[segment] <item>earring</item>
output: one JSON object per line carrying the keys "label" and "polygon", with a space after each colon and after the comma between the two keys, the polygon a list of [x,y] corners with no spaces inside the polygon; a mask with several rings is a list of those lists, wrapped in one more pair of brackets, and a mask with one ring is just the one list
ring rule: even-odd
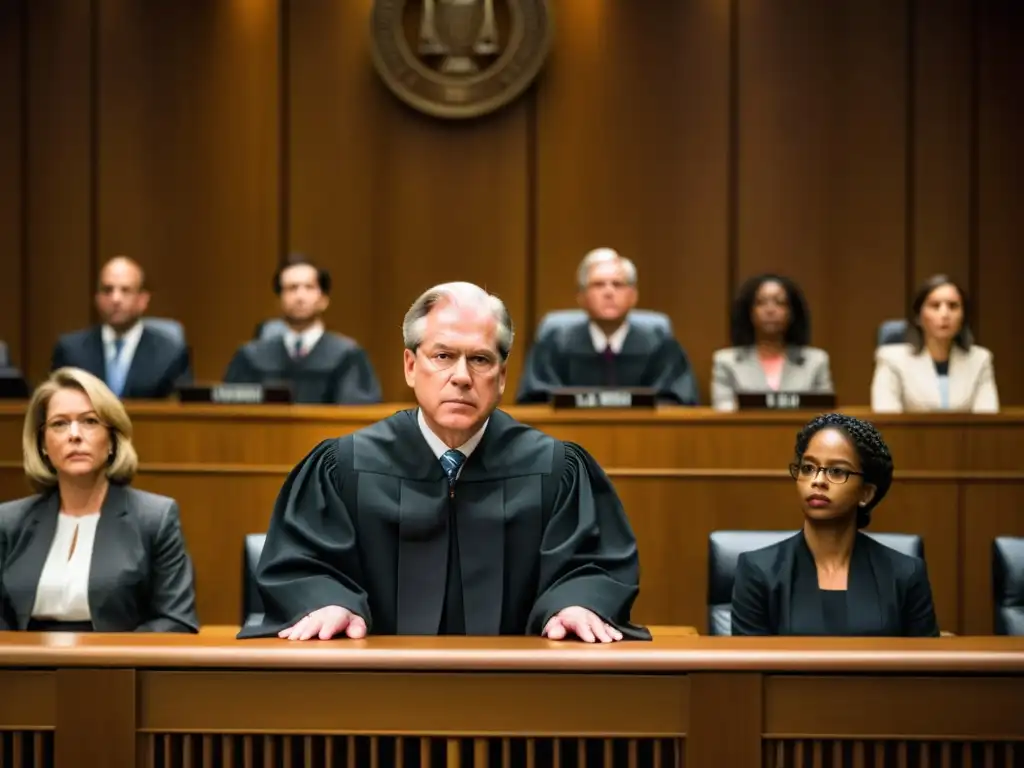
{"label": "earring", "polygon": [[860,507],[864,507],[866,506],[866,502],[861,501],[859,505]]}

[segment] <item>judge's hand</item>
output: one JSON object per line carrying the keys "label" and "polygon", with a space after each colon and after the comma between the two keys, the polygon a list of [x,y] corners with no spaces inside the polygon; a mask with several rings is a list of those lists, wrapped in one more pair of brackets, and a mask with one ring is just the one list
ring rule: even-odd
{"label": "judge's hand", "polygon": [[574,636],[585,642],[592,643],[596,642],[611,643],[622,639],[622,633],[604,621],[590,610],[577,606],[573,606],[564,609],[551,618],[545,626],[541,635],[552,640],[562,640]]}
{"label": "judge's hand", "polygon": [[290,640],[306,640],[313,639],[328,640],[343,632],[350,639],[360,639],[366,637],[367,629],[364,619],[348,610],[339,606],[328,606],[312,612],[300,620],[293,626],[279,632],[279,637]]}

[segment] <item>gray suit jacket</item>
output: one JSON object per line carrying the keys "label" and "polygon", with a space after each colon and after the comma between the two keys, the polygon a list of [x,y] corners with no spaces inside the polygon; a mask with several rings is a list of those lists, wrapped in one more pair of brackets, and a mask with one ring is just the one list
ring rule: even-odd
{"label": "gray suit jacket", "polygon": [[[173,499],[121,486],[110,485],[96,530],[89,580],[89,599],[93,628],[99,632],[198,632],[199,624],[196,610],[193,568],[180,527],[177,503]],[[25,630],[29,624],[41,573],[55,533],[60,504],[57,491],[0,504],[0,630]]]}
{"label": "gray suit jacket", "polygon": [[[911,344],[892,344],[878,347],[875,354],[876,362],[871,391],[872,410],[876,412],[917,412],[941,410],[939,382],[934,363],[926,350],[916,354]],[[973,345],[966,351],[954,345],[950,352],[949,367],[949,410],[972,412],[999,412],[999,400],[995,381],[992,353],[984,347]]]}
{"label": "gray suit jacket", "polygon": [[[763,393],[769,391],[767,380],[758,358],[756,351],[753,347],[732,347],[718,350],[713,354],[712,389],[712,406],[718,410],[735,410],[737,406],[736,395],[740,393]],[[788,347],[779,391],[800,393],[831,394],[833,390],[828,353],[821,349],[812,347]]]}

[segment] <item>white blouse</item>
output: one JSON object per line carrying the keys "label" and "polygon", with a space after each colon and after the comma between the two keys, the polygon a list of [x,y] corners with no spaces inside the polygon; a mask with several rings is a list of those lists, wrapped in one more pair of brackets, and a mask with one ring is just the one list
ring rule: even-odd
{"label": "white blouse", "polygon": [[98,512],[93,514],[76,516],[60,513],[53,541],[42,571],[31,616],[35,619],[75,622],[92,620],[88,599],[88,590],[91,562],[97,524],[100,516]]}

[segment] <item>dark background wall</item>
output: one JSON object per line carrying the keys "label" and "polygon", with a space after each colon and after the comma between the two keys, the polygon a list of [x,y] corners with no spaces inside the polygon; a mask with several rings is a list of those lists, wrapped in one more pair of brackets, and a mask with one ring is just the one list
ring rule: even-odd
{"label": "dark background wall", "polygon": [[1003,402],[1024,405],[1024,358],[1017,343],[1024,321],[1021,243],[1024,232],[1024,45],[1020,0],[774,0],[553,0],[557,26],[553,52],[535,88],[502,112],[468,124],[430,120],[402,106],[382,85],[369,62],[368,0],[194,0],[0,0],[0,335],[32,377],[44,375],[55,336],[93,321],[92,294],[97,264],[121,252],[144,263],[155,293],[151,311],[186,323],[199,377],[215,380],[258,320],[276,312],[269,279],[279,255],[295,248],[319,258],[337,277],[328,323],[367,345],[390,399],[405,399],[398,325],[406,306],[428,285],[447,279],[473,280],[504,296],[520,328],[512,385],[539,315],[574,302],[574,266],[588,248],[608,244],[637,261],[642,305],[668,311],[706,389],[712,350],[727,343],[727,307],[738,282],[761,269],[787,272],[805,286],[814,314],[814,342],[830,350],[840,401],[867,402],[876,324],[902,313],[913,283],[941,269],[964,281],[977,302],[972,318],[982,343],[993,349]]}

